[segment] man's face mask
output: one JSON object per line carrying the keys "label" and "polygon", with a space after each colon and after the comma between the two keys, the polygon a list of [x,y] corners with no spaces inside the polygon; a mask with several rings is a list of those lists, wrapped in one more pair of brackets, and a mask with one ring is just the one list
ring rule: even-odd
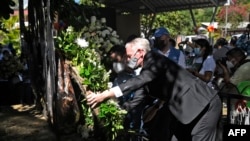
{"label": "man's face mask", "polygon": [[132,58],[128,61],[127,66],[131,69],[135,69],[137,66],[138,58],[135,57],[135,56],[137,52],[136,52]]}
{"label": "man's face mask", "polygon": [[113,62],[113,70],[117,73],[118,73],[122,72],[125,68],[125,64],[121,62]]}
{"label": "man's face mask", "polygon": [[239,62],[234,58],[230,58],[229,60],[232,64],[234,67],[238,65]]}
{"label": "man's face mask", "polygon": [[161,50],[166,46],[165,41],[166,40],[161,40],[160,38],[156,38],[155,41],[155,45],[154,43],[155,48],[159,49],[160,50]]}

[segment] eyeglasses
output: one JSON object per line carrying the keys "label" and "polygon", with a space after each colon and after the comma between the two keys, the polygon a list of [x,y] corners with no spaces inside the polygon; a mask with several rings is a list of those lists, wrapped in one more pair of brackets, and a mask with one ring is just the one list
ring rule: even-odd
{"label": "eyeglasses", "polygon": [[135,53],[132,55],[127,55],[127,58],[131,58],[135,56],[140,50],[141,49],[137,49]]}

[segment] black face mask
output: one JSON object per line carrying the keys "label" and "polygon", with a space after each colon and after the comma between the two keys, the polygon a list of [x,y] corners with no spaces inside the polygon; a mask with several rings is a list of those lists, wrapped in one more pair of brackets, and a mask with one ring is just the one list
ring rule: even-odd
{"label": "black face mask", "polygon": [[160,50],[162,50],[165,46],[165,40],[156,39],[155,42],[154,47]]}

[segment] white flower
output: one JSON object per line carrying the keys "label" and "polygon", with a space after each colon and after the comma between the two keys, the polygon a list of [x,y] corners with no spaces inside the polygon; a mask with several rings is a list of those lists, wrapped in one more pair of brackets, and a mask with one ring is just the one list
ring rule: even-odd
{"label": "white flower", "polygon": [[96,16],[91,16],[90,20],[93,25],[96,21]]}
{"label": "white flower", "polygon": [[107,29],[111,32],[113,29],[111,27],[107,27]]}
{"label": "white flower", "polygon": [[100,31],[96,31],[96,32],[98,35],[99,36],[103,35],[102,34],[102,31],[98,30]]}
{"label": "white flower", "polygon": [[73,32],[73,28],[74,27],[70,26],[65,30],[68,32]]}
{"label": "white flower", "polygon": [[96,67],[99,69],[103,68],[102,67],[100,64]]}
{"label": "white flower", "polygon": [[105,38],[107,34],[108,36],[110,33],[110,31],[106,29],[107,30],[103,30],[102,33],[102,37]]}
{"label": "white flower", "polygon": [[101,23],[106,23],[106,18],[101,18]]}
{"label": "white flower", "polygon": [[112,38],[111,36],[110,41],[116,44],[119,44],[119,40],[117,38],[113,37]]}
{"label": "white flower", "polygon": [[115,32],[114,30],[111,34],[114,36],[118,35],[117,34],[116,30]]}
{"label": "white flower", "polygon": [[87,58],[86,60],[91,63],[93,62],[91,58]]}
{"label": "white flower", "polygon": [[113,84],[112,82],[108,82],[108,87],[109,89],[112,88]]}
{"label": "white flower", "polygon": [[81,38],[78,38],[77,37],[76,42],[80,47],[84,48],[89,46],[89,44],[86,40]]}

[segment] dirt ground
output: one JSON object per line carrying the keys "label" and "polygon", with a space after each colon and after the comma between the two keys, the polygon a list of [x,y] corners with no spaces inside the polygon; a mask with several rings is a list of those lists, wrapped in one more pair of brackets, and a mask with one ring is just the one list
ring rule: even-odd
{"label": "dirt ground", "polygon": [[34,105],[28,105],[16,104],[18,105],[5,106],[1,106],[0,109],[0,141],[79,141],[81,140],[80,135],[76,134],[66,135],[56,135],[51,129],[48,123],[41,113],[40,113],[36,110]]}

